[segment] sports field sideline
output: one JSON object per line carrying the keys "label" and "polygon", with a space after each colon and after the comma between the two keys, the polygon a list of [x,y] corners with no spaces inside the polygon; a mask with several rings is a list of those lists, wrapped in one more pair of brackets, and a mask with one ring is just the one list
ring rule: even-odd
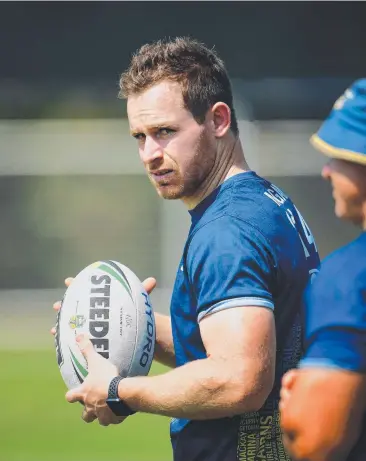
{"label": "sports field sideline", "polygon": [[[79,404],[70,405],[65,401],[64,396],[66,390],[57,367],[54,350],[50,349],[29,351],[23,350],[0,350],[0,360],[1,368],[0,381],[1,407],[0,430],[1,437],[0,461],[164,461],[172,459],[169,439],[169,418],[149,415],[133,415],[122,425],[105,428],[94,423],[88,425],[81,420],[81,408]],[[160,366],[154,365],[152,373],[159,373],[164,369]]]}
{"label": "sports field sideline", "polygon": [[[13,290],[0,292],[0,302],[2,306],[2,318],[0,324],[0,384],[1,406],[0,429],[0,461],[168,461],[172,459],[169,436],[169,418],[138,414],[131,417],[122,425],[105,428],[96,423],[86,424],[81,419],[81,408],[79,404],[69,405],[65,399],[66,389],[58,369],[52,337],[48,332],[55,319],[50,300],[58,300],[64,292],[60,290],[19,291]],[[155,374],[163,371],[164,367],[154,364],[151,373]],[[160,301],[158,292],[155,297],[155,301]]]}

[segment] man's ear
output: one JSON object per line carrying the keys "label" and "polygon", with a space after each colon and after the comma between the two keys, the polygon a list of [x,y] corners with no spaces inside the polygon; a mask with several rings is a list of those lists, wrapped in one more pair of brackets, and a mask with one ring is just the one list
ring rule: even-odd
{"label": "man's ear", "polygon": [[212,119],[212,123],[213,133],[216,138],[222,138],[230,130],[231,122],[231,111],[228,105],[222,102],[217,102],[212,106],[210,115]]}

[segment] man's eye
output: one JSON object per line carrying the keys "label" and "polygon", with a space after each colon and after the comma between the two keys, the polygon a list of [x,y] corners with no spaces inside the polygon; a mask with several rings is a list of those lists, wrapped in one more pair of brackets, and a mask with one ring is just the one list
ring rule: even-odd
{"label": "man's eye", "polygon": [[143,141],[145,139],[145,135],[141,133],[136,133],[138,134],[133,135],[134,138],[139,141]]}
{"label": "man's eye", "polygon": [[167,128],[160,128],[158,132],[159,137],[160,136],[164,136],[162,137],[168,136],[174,133],[175,131],[171,129]]}

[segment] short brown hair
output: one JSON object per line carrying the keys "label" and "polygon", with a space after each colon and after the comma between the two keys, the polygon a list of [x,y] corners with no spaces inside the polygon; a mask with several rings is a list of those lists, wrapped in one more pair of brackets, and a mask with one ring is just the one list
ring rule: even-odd
{"label": "short brown hair", "polygon": [[143,45],[133,56],[129,67],[121,76],[119,97],[126,98],[130,95],[139,93],[164,80],[174,81],[181,84],[183,100],[186,108],[190,111],[198,123],[203,123],[207,112],[211,106],[220,101],[226,103],[231,111],[231,129],[234,134],[238,135],[238,126],[233,104],[232,87],[224,63],[214,51],[198,41],[187,37],[178,37],[171,40],[161,40],[148,44]]}

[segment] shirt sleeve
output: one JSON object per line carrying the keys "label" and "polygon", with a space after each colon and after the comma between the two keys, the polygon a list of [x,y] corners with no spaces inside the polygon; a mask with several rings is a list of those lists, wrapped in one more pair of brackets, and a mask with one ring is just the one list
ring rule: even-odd
{"label": "shirt sleeve", "polygon": [[195,294],[197,308],[198,322],[207,315],[229,308],[244,306],[258,306],[274,309],[273,294],[273,287],[276,279],[277,265],[268,242],[260,232],[244,221],[230,216],[223,216],[204,225],[195,232],[189,244],[187,255],[187,266],[190,283]]}
{"label": "shirt sleeve", "polygon": [[306,349],[305,356],[298,366],[303,367],[322,367],[339,368],[362,373],[366,373],[366,280],[363,273],[357,274],[345,270],[340,260],[331,260],[321,268],[320,273],[306,292],[305,299],[306,327]]}

